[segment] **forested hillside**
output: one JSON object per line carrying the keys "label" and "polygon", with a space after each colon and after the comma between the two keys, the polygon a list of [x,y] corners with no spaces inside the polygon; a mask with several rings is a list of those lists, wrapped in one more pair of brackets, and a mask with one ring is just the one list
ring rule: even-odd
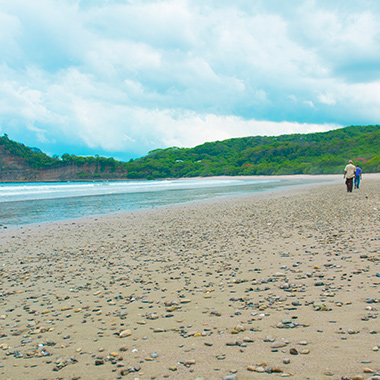
{"label": "forested hillside", "polygon": [[296,134],[268,137],[259,136],[233,139],[206,143],[192,148],[181,148],[175,147],[151,151],[147,156],[128,162],[117,161],[112,158],[96,157],[84,157],[67,154],[52,158],[37,149],[32,149],[9,139],[7,135],[0,137],[0,181],[45,180],[78,180],[145,179],[229,175],[275,175],[298,174],[328,174],[341,173],[349,158],[361,165],[364,172],[380,172],[380,126],[353,126],[322,133]]}
{"label": "forested hillside", "polygon": [[152,152],[138,161],[142,171],[148,172],[155,177],[162,176],[183,177],[192,176],[229,175],[273,175],[296,174],[328,174],[341,173],[348,160],[352,159],[361,165],[366,172],[380,172],[380,126],[355,126],[322,133],[284,135],[275,137],[262,137],[262,136],[239,138],[207,143],[190,149],[178,148],[169,148]]}

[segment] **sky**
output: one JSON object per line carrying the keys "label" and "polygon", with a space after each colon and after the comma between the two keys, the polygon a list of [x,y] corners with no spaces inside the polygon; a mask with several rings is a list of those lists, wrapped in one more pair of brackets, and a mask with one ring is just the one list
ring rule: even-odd
{"label": "sky", "polygon": [[31,147],[37,147],[50,155],[70,154],[111,156],[124,161],[146,155],[151,150],[173,146],[192,147],[206,142],[246,136],[320,132],[355,125],[380,124],[380,1],[376,0],[45,0],[0,0],[0,134]]}

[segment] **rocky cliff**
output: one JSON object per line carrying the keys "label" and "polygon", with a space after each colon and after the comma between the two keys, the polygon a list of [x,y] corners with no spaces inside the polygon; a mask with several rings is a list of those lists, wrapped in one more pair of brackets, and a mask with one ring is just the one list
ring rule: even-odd
{"label": "rocky cliff", "polygon": [[119,168],[109,167],[101,167],[96,164],[86,164],[79,166],[74,163],[67,163],[59,161],[47,167],[39,168],[34,167],[23,157],[19,155],[11,153],[4,145],[0,145],[0,182],[42,182],[84,180],[112,180],[125,179],[127,172]]}

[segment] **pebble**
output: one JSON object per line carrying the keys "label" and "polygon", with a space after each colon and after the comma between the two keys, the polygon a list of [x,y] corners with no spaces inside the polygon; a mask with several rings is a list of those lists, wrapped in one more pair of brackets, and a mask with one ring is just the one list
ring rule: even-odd
{"label": "pebble", "polygon": [[[359,227],[348,217],[340,190],[332,191],[312,188],[311,192],[324,191],[325,197],[306,200],[290,193],[281,197],[281,202],[245,200],[237,205],[220,204],[217,211],[206,204],[197,211],[188,205],[185,212],[155,212],[147,218],[131,214],[118,218],[118,224],[95,222],[86,227],[81,222],[70,228],[65,222],[56,227],[61,234],[43,232],[42,227],[28,237],[16,232],[18,238],[5,240],[0,236],[1,255],[4,265],[1,280],[3,285],[0,336],[0,378],[16,378],[23,370],[30,373],[30,378],[78,378],[84,368],[97,379],[119,378],[152,379],[177,377],[201,380],[210,378],[232,380],[246,376],[263,378],[271,373],[276,377],[306,378],[309,369],[314,367],[327,334],[339,347],[342,336],[347,344],[358,345],[358,350],[372,359],[372,363],[361,363],[348,355],[353,372],[368,374],[365,378],[376,379],[378,342],[373,334],[364,339],[367,333],[378,334],[379,284],[379,262],[375,253],[380,248],[376,230],[369,236],[369,227],[379,213],[368,212],[359,195],[356,200],[363,221]],[[325,375],[338,378],[348,368],[327,351],[325,366],[331,368]],[[195,374],[207,362],[200,352],[210,357],[210,369],[205,369],[204,378]],[[366,202],[380,202],[377,188]],[[234,372],[238,362],[251,374]],[[364,380],[364,376],[347,374],[347,379]],[[339,359],[343,350],[328,348]],[[353,226],[355,230],[355,239],[349,239]],[[260,363],[264,358],[271,358],[272,363]],[[354,309],[364,313],[357,318]],[[353,251],[360,245],[360,256]],[[290,370],[284,373],[279,365]],[[213,362],[218,359],[219,369]],[[90,337],[89,343],[82,336]]]}
{"label": "pebble", "polygon": [[274,342],[271,344],[271,348],[274,349],[285,347],[288,344],[284,342]]}
{"label": "pebble", "polygon": [[236,374],[229,374],[231,375],[227,375],[223,376],[223,380],[238,380],[238,378]]}
{"label": "pebble", "polygon": [[261,366],[248,366],[247,369],[249,371],[253,371],[259,373],[263,373],[265,372],[265,368]]}
{"label": "pebble", "polygon": [[119,334],[120,338],[122,338],[127,337],[132,335],[132,331],[130,330],[123,330],[125,331],[121,331]]}

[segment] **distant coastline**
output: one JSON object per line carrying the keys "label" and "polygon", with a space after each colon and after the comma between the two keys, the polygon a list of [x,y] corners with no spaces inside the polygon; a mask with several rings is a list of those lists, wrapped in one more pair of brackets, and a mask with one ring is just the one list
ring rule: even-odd
{"label": "distant coastline", "polygon": [[380,128],[377,124],[370,126],[353,126],[322,133],[300,134],[267,137],[263,136],[253,136],[206,143],[192,148],[182,148],[174,147],[153,150],[143,157],[125,162],[118,161],[111,157],[107,158],[98,156],[79,156],[67,154],[51,157],[36,148],[30,148],[9,139],[7,135],[0,137],[0,183],[74,181],[116,181],[185,178],[208,178],[217,176],[270,176],[340,174],[350,158],[360,165],[364,173],[380,173],[380,156],[379,152]]}
{"label": "distant coastline", "polygon": [[[248,175],[244,176],[238,175],[234,176],[222,175],[218,176],[196,177],[185,177],[177,178],[173,177],[153,179],[159,181],[169,181],[190,180],[205,179],[209,180],[226,179],[250,180],[259,179],[309,179],[315,178],[326,179],[338,178],[341,175],[337,174],[297,174],[287,175]],[[74,182],[85,182],[89,183],[98,182],[133,182],[137,181],[140,182],[147,181],[151,181],[144,178],[138,179],[121,178],[99,179],[81,179],[73,178],[75,179],[61,180],[51,179],[43,181],[35,181],[29,180],[21,181],[0,181],[0,183],[8,184],[33,183],[50,183],[61,182],[65,183]],[[378,173],[367,173],[372,175],[376,175]]]}

